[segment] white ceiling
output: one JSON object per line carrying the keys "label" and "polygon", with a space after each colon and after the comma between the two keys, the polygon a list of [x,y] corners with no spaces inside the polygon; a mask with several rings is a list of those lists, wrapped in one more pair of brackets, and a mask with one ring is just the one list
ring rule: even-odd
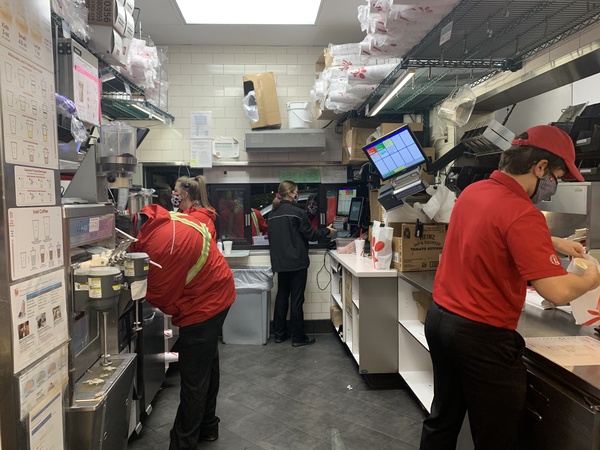
{"label": "white ceiling", "polygon": [[[266,25],[255,26],[233,25],[185,25],[174,0],[136,0],[135,6],[140,12],[139,21],[143,35],[148,35],[156,45],[240,45],[263,46],[326,46],[331,43],[337,44],[361,42],[367,33],[361,31],[358,19],[357,6],[366,4],[366,0],[323,0],[320,12],[315,25],[284,26]],[[227,0],[222,0],[224,7],[224,15],[226,12]],[[198,7],[201,8],[202,2],[207,0],[198,0]],[[293,0],[281,0],[282,7],[285,7],[285,2]]]}

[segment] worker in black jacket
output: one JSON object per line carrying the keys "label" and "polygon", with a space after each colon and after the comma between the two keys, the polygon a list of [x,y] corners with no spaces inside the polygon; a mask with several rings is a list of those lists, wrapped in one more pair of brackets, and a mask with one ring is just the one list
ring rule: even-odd
{"label": "worker in black jacket", "polygon": [[[304,329],[304,317],[303,313],[304,293],[307,281],[308,268],[310,263],[308,253],[309,241],[314,241],[334,235],[336,231],[331,225],[326,228],[316,230],[311,226],[306,211],[296,206],[298,195],[298,186],[292,181],[283,181],[279,186],[268,221],[268,232],[272,270],[278,273],[278,290],[275,302],[274,323],[275,343],[281,343],[291,337],[293,347],[299,347],[316,343],[315,338],[306,336]],[[290,316],[291,334],[287,328],[286,319],[290,302],[291,304]]]}

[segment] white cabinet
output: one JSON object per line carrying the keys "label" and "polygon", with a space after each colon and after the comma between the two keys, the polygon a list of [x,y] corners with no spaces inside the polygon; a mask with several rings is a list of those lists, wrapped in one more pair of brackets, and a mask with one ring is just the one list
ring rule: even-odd
{"label": "white cabinet", "polygon": [[429,412],[433,398],[433,370],[428,348],[424,333],[424,326],[418,319],[418,312],[417,305],[413,297],[413,293],[421,290],[409,284],[400,277],[398,283],[398,333],[399,365],[398,369],[399,373],[427,411]]}
{"label": "white cabinet", "polygon": [[341,255],[331,251],[331,305],[337,305],[342,311],[342,332],[340,336],[357,362],[361,374],[386,373],[394,373],[398,372],[397,301],[397,270],[375,270],[372,266],[372,261],[366,258],[358,258],[354,255]]}
{"label": "white cabinet", "polygon": [[[418,292],[430,296],[432,295],[435,270],[426,272],[419,272],[399,273],[397,303],[398,301],[398,372],[402,377],[426,410],[430,412],[433,396],[433,370],[427,342],[425,336],[423,323],[419,319],[419,310],[413,296],[413,292]],[[472,450],[474,446],[470,434],[470,428],[467,415],[466,415],[457,443],[457,450]]]}

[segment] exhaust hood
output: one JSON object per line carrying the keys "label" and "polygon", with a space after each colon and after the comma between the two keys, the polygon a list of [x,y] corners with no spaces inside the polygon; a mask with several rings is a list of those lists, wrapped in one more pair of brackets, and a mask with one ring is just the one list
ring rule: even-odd
{"label": "exhaust hood", "polygon": [[326,147],[326,134],[325,130],[319,129],[269,129],[263,130],[245,131],[245,144],[246,152],[273,152],[296,151],[300,150],[309,151],[324,151]]}

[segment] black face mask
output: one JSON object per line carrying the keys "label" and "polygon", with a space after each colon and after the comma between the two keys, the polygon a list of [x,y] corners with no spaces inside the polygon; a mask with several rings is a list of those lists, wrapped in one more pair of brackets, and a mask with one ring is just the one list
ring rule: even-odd
{"label": "black face mask", "polygon": [[557,189],[558,182],[555,176],[551,172],[538,179],[535,190],[530,198],[535,205],[543,201],[548,201],[556,193]]}

